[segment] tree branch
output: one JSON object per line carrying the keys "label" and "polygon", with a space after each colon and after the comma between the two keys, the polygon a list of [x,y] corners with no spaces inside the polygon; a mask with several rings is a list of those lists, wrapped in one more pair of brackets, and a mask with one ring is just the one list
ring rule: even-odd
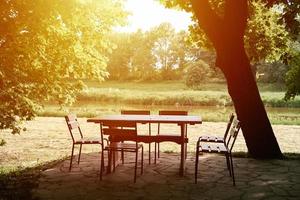
{"label": "tree branch", "polygon": [[207,35],[208,37],[214,45],[216,47],[220,43],[222,28],[223,30],[222,21],[220,18],[212,8],[208,0],[191,0],[192,7],[198,20],[199,25],[204,31]]}

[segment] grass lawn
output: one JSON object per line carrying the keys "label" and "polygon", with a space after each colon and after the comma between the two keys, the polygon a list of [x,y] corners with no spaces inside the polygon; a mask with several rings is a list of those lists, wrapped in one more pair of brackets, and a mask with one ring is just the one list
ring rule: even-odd
{"label": "grass lawn", "polygon": [[[111,103],[135,104],[142,105],[167,105],[204,106],[232,106],[231,99],[227,92],[226,83],[204,83],[199,90],[194,90],[187,88],[183,82],[177,81],[155,82],[146,83],[134,82],[110,82],[99,83],[91,82],[87,83],[88,87],[78,96],[78,102],[89,102],[93,101]],[[300,97],[296,97],[294,101],[285,102],[283,99],[285,92],[282,90],[282,86],[279,86],[267,84],[261,84],[260,89],[262,98],[266,106],[271,107],[300,107]]]}
{"label": "grass lawn", "polygon": [[[226,83],[209,83],[201,85],[201,90],[192,90],[186,87],[183,82],[175,81],[167,81],[165,82],[104,82],[100,84],[93,82],[87,82],[87,87],[78,97],[76,103],[72,106],[61,108],[57,105],[48,103],[43,111],[38,114],[41,116],[63,116],[69,112],[73,112],[83,117],[89,117],[99,115],[120,113],[120,109],[149,109],[154,114],[161,110],[173,109],[182,110],[188,110],[190,114],[201,115],[205,121],[226,121],[229,113],[234,111],[231,100],[227,92]],[[280,85],[261,84],[260,89],[262,98],[267,108],[271,123],[278,124],[300,125],[300,97],[296,97],[294,101],[285,102],[283,99],[284,95],[284,91]]]}

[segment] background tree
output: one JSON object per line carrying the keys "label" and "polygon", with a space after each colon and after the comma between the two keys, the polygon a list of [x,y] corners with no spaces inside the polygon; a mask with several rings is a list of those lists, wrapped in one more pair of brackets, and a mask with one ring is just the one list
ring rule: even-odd
{"label": "background tree", "polygon": [[133,56],[132,54],[130,65],[133,78],[144,81],[147,80],[153,80],[157,79],[157,73],[155,67],[155,59],[152,53],[152,49],[154,41],[154,39],[150,32],[143,32],[139,29],[136,33],[132,34],[131,39],[131,43],[133,50]]}
{"label": "background tree", "polygon": [[111,40],[114,41],[114,45],[111,54],[109,54],[108,59],[109,61],[107,65],[107,70],[109,74],[109,80],[120,80],[120,81],[129,79],[130,73],[130,63],[133,52],[133,49],[131,43],[131,33],[113,33],[111,36]]}
{"label": "background tree", "polygon": [[140,30],[132,33],[113,33],[112,40],[114,41],[115,45],[112,52],[109,56],[108,71],[110,73],[109,80],[138,80],[142,81],[153,80],[161,80],[180,79],[185,68],[190,61],[195,57],[190,50],[187,40],[188,36],[188,33],[184,31],[179,32],[175,32],[175,29],[168,23],[163,23],[156,27],[155,27],[148,31],[144,32]]}
{"label": "background tree", "polygon": [[29,120],[33,118],[43,101],[53,100],[62,103],[73,103],[77,92],[83,87],[83,83],[78,79],[83,78],[95,79],[101,81],[107,76],[106,67],[107,60],[106,52],[110,50],[110,41],[108,37],[112,27],[123,23],[127,14],[123,10],[122,1],[88,0],[90,1],[71,0],[62,2],[61,0],[14,0],[16,1],[2,0],[0,4],[0,100],[0,129],[11,128],[13,133],[19,133],[21,129],[21,122],[24,120]]}
{"label": "background tree", "polygon": [[155,34],[155,39],[156,37],[154,44],[152,48],[152,53],[154,56],[156,60],[156,64],[159,69],[160,67],[161,75],[163,80],[169,80],[174,79],[175,75],[174,70],[174,68],[176,64],[177,58],[174,51],[175,34],[175,30],[170,23],[162,23],[162,24],[152,30],[152,34]]}
{"label": "background tree", "polygon": [[112,52],[109,56],[109,62],[107,67],[109,74],[109,80],[152,80],[157,79],[157,74],[155,68],[155,60],[152,54],[152,47],[154,42],[152,36],[151,38],[151,33],[139,30],[132,33],[121,33],[115,32],[112,37],[113,42],[114,41],[115,45]]}

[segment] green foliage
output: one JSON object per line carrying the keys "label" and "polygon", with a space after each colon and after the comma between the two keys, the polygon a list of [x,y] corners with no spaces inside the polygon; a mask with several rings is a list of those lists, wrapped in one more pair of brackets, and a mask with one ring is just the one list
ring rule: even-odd
{"label": "green foliage", "polygon": [[192,63],[188,66],[185,79],[185,82],[188,87],[191,88],[197,89],[197,88],[201,87],[201,83],[205,82],[208,78],[209,76],[207,75],[210,70],[210,66],[208,64],[201,60],[199,60],[197,61]]}
{"label": "green foliage", "polygon": [[74,102],[76,94],[83,88],[83,83],[78,79],[85,78],[101,81],[107,76],[106,67],[107,59],[106,54],[111,48],[111,43],[108,37],[112,27],[123,22],[127,14],[122,9],[122,1],[88,0],[90,1],[72,0],[62,2],[61,0],[19,0],[13,1],[5,0],[0,2],[0,26],[6,28],[1,28],[0,35],[0,129],[11,128],[13,133],[19,133],[21,130],[22,121],[32,119],[40,107],[42,101],[54,100],[61,104],[69,104]]}
{"label": "green foliage", "polygon": [[249,58],[252,63],[256,63],[262,61],[267,61],[269,62],[274,61],[278,61],[288,50],[289,45],[290,41],[288,36],[288,32],[286,31],[284,26],[280,22],[281,17],[281,13],[274,8],[267,8],[266,5],[259,0],[251,1],[250,12],[250,17],[247,28],[245,34],[245,47],[247,51]]}
{"label": "green foliage", "polygon": [[[282,25],[281,20],[282,14],[274,8],[270,9],[265,6],[267,5],[260,0],[250,0],[250,17],[245,35],[245,47],[251,62],[255,63],[263,61],[275,61],[280,59],[282,55],[286,53],[289,44],[288,33],[285,29],[284,25]],[[191,38],[192,42],[200,48],[204,47],[208,49],[214,49],[211,43],[208,39],[203,31],[199,26],[195,17],[193,15],[194,24],[190,26]],[[183,9],[192,13],[191,6],[188,1],[180,0],[164,0],[163,3],[168,7],[174,7],[179,6]],[[210,0],[213,9],[222,17],[224,0]]]}
{"label": "green foliage", "polygon": [[294,99],[296,95],[299,95],[300,93],[300,51],[299,51],[290,59],[289,63],[290,69],[287,73],[286,76],[286,81],[287,91],[285,95],[285,100],[287,100]]}
{"label": "green foliage", "polygon": [[281,19],[282,23],[291,36],[292,39],[295,40],[299,40],[300,26],[300,14],[299,16],[300,10],[300,5],[299,0],[272,0],[273,2],[271,3],[276,5],[274,6],[278,6],[282,11]]}

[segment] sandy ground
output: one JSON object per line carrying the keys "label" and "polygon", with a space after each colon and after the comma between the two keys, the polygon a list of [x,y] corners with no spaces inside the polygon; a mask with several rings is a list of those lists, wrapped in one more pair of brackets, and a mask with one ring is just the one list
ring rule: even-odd
{"label": "sandy ground", "polygon": [[[0,147],[0,168],[11,168],[32,166],[47,161],[55,160],[70,155],[71,147],[71,139],[64,118],[60,117],[39,117],[34,120],[27,123],[27,131],[19,135],[13,135],[8,131],[0,131],[0,137],[2,138],[7,142],[5,146]],[[273,125],[274,132],[281,148],[282,152],[300,153],[300,126],[282,125]],[[199,136],[204,135],[218,135],[222,136],[226,127],[226,123],[220,122],[203,122],[203,124],[191,126],[188,127],[188,134],[189,140],[188,147],[188,151],[194,152],[196,142]],[[79,120],[83,131],[86,136],[99,136],[99,125],[86,122],[86,118],[80,118]],[[172,143],[161,143],[161,151],[170,152],[180,152],[180,146]],[[240,133],[233,151],[247,151],[247,150],[243,136]],[[166,131],[170,132],[178,133],[180,128],[176,125],[162,125],[162,132]],[[101,148],[97,145],[88,145],[83,147],[83,153],[96,152]],[[140,125],[138,128],[141,133],[145,133],[147,129],[147,125]],[[157,125],[153,124],[152,125],[153,134],[155,134],[157,130]],[[154,144],[152,148],[154,150]]]}

